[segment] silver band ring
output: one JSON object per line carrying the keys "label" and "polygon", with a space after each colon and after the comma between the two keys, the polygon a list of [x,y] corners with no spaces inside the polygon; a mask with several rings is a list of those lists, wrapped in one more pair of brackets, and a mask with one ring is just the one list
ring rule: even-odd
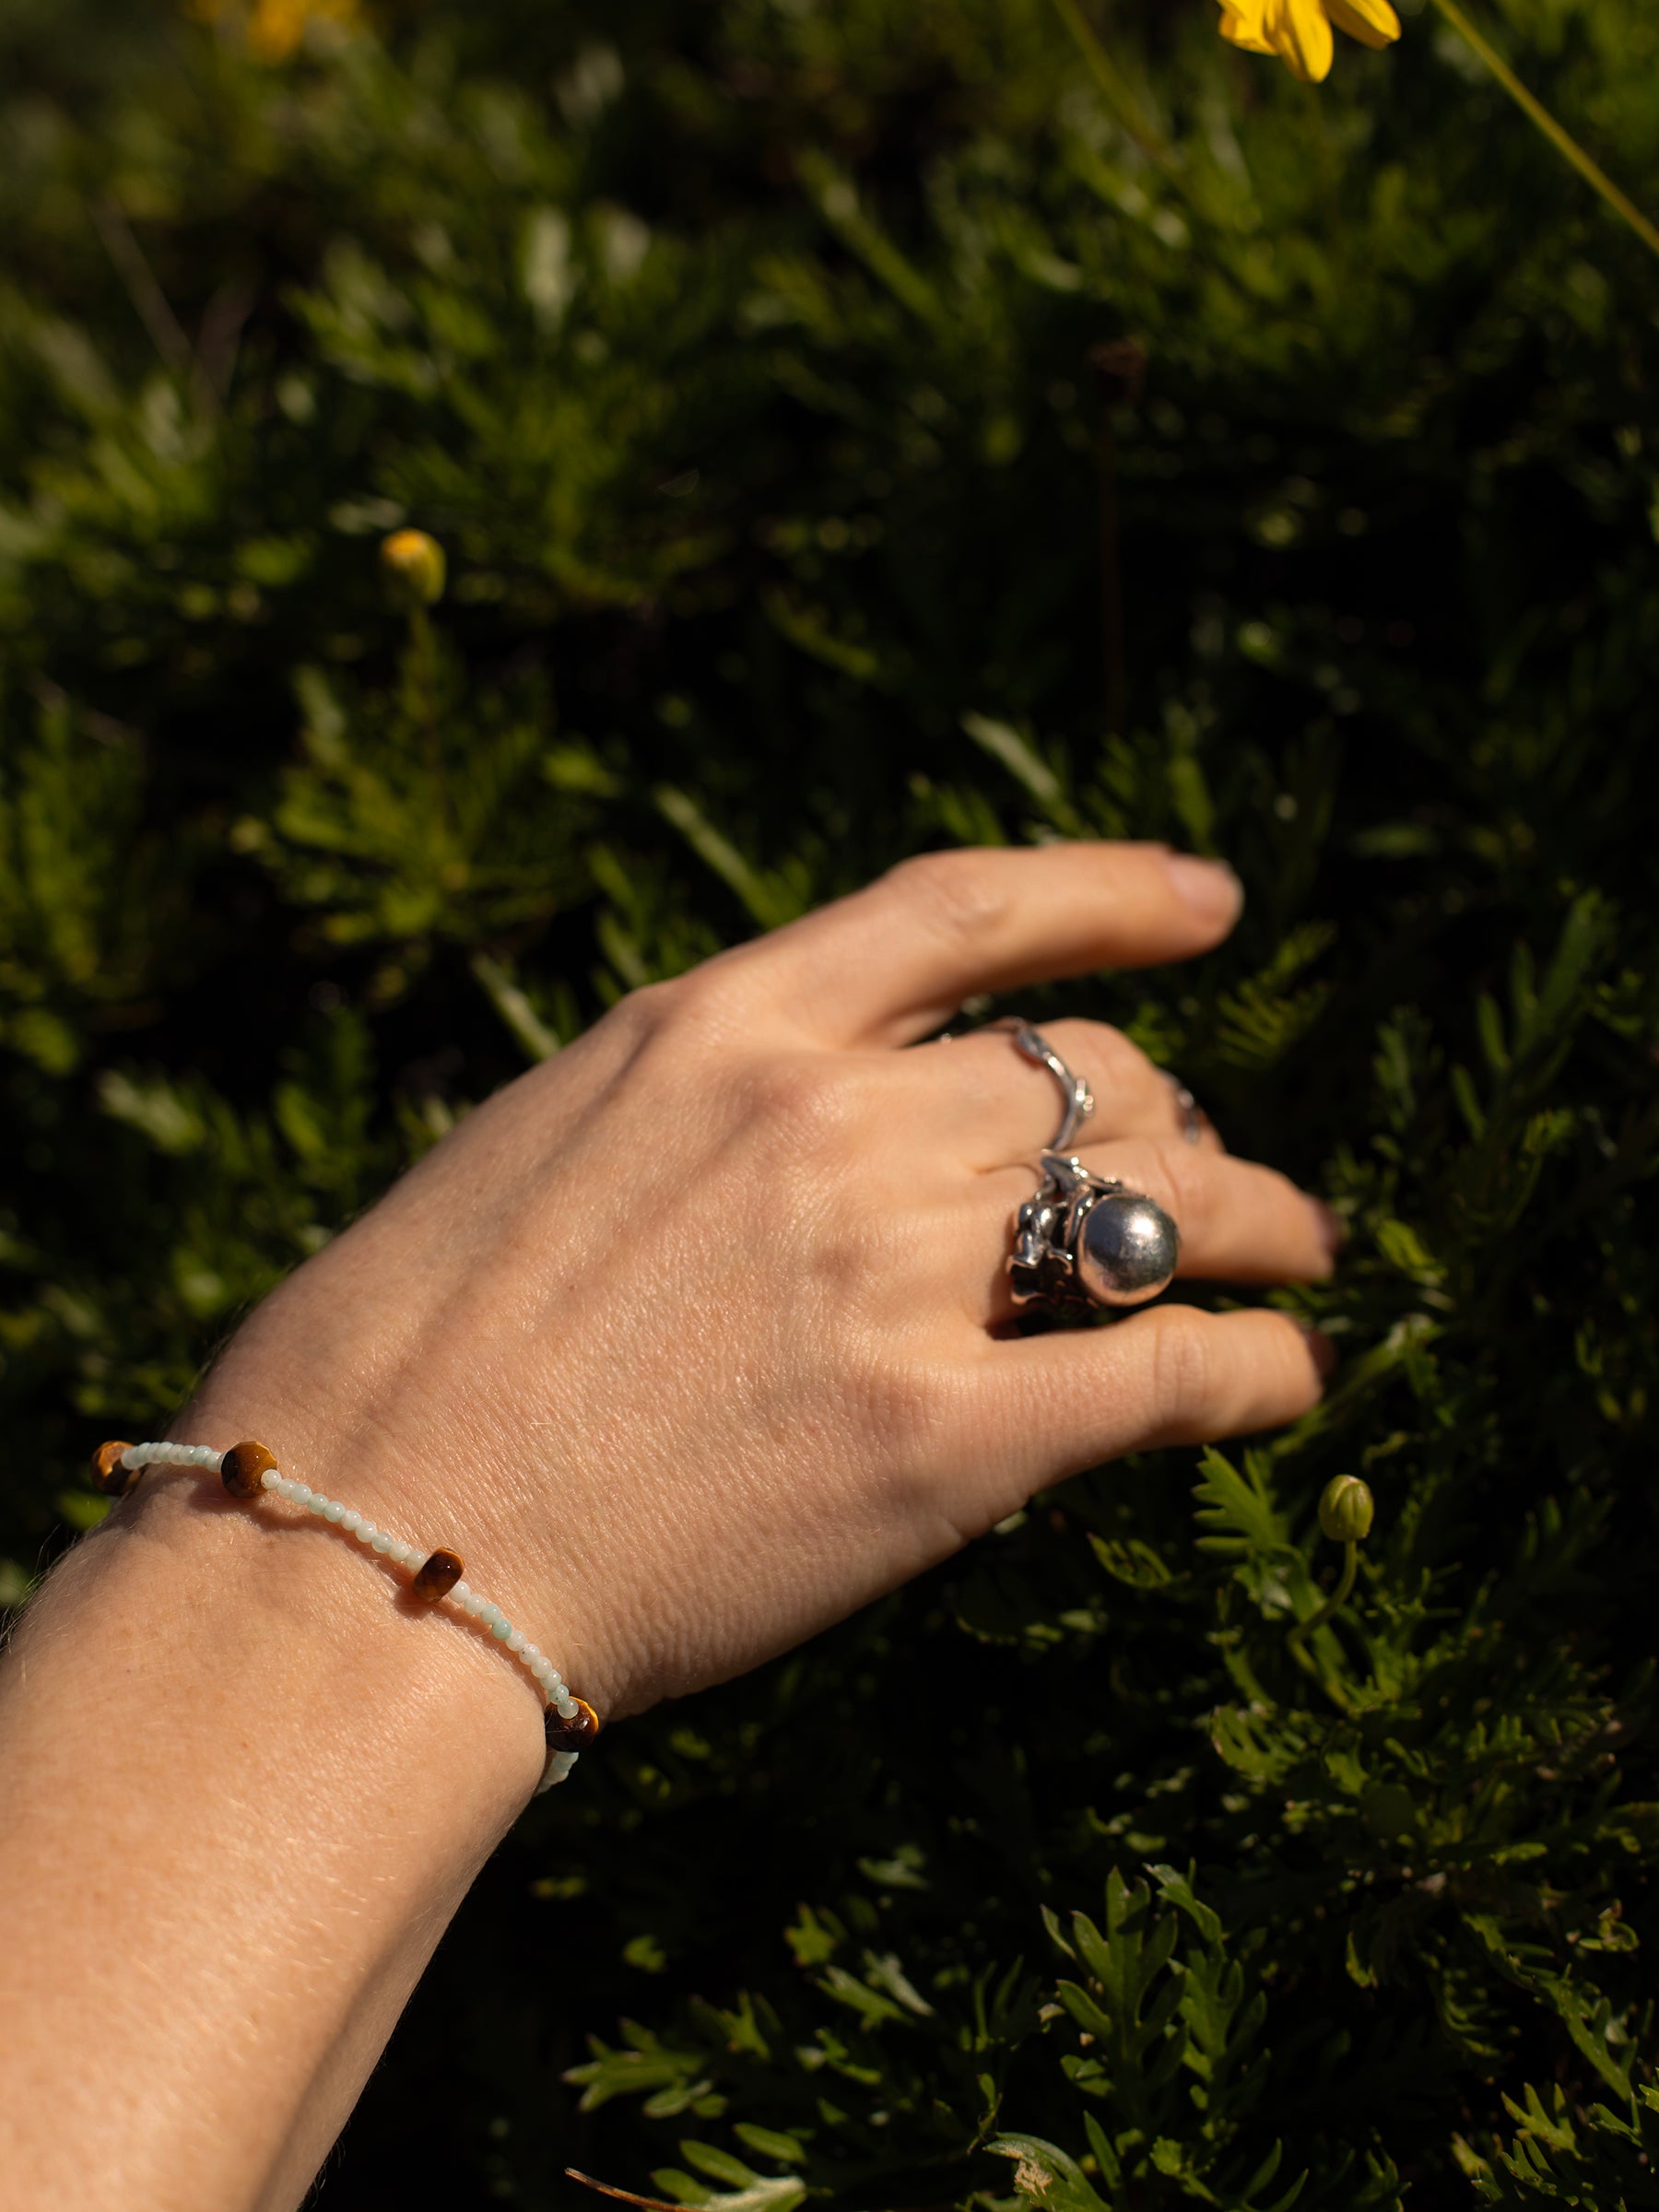
{"label": "silver band ring", "polygon": [[1150,1196],[1088,1171],[1078,1158],[1063,1150],[1094,1109],[1093,1095],[1032,1026],[1017,1018],[1004,1023],[1021,1055],[1047,1068],[1062,1089],[1065,1112],[1054,1142],[1042,1151],[1038,1191],[1018,1209],[1007,1266],[1015,1305],[1043,1304],[1062,1318],[1082,1318],[1096,1310],[1133,1308],[1159,1294],[1173,1277],[1180,1250],[1179,1227]]}

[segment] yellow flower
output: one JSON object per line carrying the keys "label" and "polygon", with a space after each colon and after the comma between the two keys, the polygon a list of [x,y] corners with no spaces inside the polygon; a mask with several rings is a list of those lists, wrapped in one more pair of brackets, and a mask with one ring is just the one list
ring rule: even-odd
{"label": "yellow flower", "polygon": [[403,528],[385,538],[381,545],[381,560],[397,593],[411,605],[431,606],[442,595],[446,579],[446,563],[442,549],[431,536],[417,528]]}
{"label": "yellow flower", "polygon": [[1222,0],[1221,35],[1246,51],[1277,55],[1300,79],[1320,83],[1329,74],[1334,55],[1333,24],[1367,46],[1381,49],[1400,37],[1401,22],[1389,0]]}
{"label": "yellow flower", "polygon": [[186,0],[186,11],[196,19],[214,25],[231,23],[240,25],[250,51],[257,60],[273,65],[285,62],[300,47],[312,21],[325,22],[344,30],[355,28],[359,20],[359,0]]}
{"label": "yellow flower", "polygon": [[275,64],[287,60],[301,44],[311,21],[329,22],[346,29],[356,26],[357,0],[255,0],[248,21],[249,46],[258,59]]}

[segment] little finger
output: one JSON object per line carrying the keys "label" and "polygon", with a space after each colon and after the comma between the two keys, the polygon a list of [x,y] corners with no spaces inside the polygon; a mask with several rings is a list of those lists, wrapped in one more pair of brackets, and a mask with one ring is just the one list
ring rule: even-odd
{"label": "little finger", "polygon": [[1207,1441],[1279,1426],[1301,1417],[1318,1403],[1335,1355],[1328,1340],[1277,1312],[1257,1310],[1218,1315],[1172,1303],[1146,1309],[1110,1328],[1054,1333],[993,1345],[982,1367],[980,1411],[989,1433],[1003,1441],[1002,1459],[1022,1499],[1037,1488],[1131,1451]]}

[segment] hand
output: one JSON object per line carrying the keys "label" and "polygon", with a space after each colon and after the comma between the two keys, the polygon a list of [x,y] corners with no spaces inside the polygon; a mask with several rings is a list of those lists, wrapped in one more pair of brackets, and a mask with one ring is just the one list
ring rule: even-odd
{"label": "hand", "polygon": [[[1240,896],[1227,871],[1147,845],[1080,845],[935,854],[905,864],[868,889],[622,1003],[580,1041],[475,1111],[373,1209],[277,1289],[233,1341],[175,1434],[219,1445],[258,1437],[291,1473],[415,1539],[461,1549],[473,1583],[497,1600],[606,1718],[720,1680],[768,1658],[949,1554],[1048,1483],[1124,1452],[1254,1430],[1297,1418],[1319,1398],[1324,1348],[1282,1314],[1157,1305],[1100,1331],[1006,1335],[1010,1225],[1058,1119],[1054,1085],[997,1033],[916,1046],[971,994],[1090,970],[1190,958],[1227,933]],[[1120,1033],[1080,1020],[1044,1030],[1097,1096],[1085,1163],[1154,1195],[1181,1225],[1182,1276],[1263,1283],[1324,1277],[1336,1241],[1330,1213],[1276,1172],[1183,1141],[1171,1086]]]}
{"label": "hand", "polygon": [[[773,1654],[953,1550],[1048,1482],[1125,1449],[1257,1428],[1300,1415],[1320,1394],[1318,1346],[1281,1314],[1150,1307],[1106,1329],[1018,1337],[1006,1332],[1011,1221],[1056,1124],[1056,1088],[999,1033],[912,1048],[976,990],[1203,951],[1230,925],[1239,894],[1226,873],[1147,846],[939,854],[668,985],[634,995],[575,1044],[477,1110],[377,1206],[279,1288],[232,1341],[174,1431],[181,1441],[265,1441],[288,1471],[410,1539],[463,1550],[471,1582],[505,1608],[606,1718],[721,1678]],[[0,1889],[15,1906],[0,1961],[0,2011],[29,2025],[0,2067],[0,2149],[10,2204],[296,2205],[345,2119],[442,1929],[543,1767],[540,1693],[481,1631],[394,1594],[344,1535],[271,1496],[244,1506],[197,1476],[158,1468],[46,1580],[0,1669]],[[1323,1276],[1331,1263],[1331,1218],[1279,1176],[1182,1140],[1172,1088],[1126,1041],[1096,1024],[1058,1022],[1044,1031],[1098,1096],[1088,1164],[1153,1194],[1181,1224],[1184,1272],[1260,1281]]]}

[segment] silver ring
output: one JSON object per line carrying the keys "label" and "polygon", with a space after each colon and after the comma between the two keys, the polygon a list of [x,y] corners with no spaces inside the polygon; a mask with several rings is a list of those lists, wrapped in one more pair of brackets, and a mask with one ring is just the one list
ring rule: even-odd
{"label": "silver ring", "polygon": [[1061,1088],[1064,1101],[1063,1119],[1048,1151],[1059,1151],[1072,1141],[1078,1128],[1094,1114],[1096,1100],[1085,1079],[1074,1076],[1067,1065],[1032,1026],[1019,1017],[1010,1017],[989,1026],[1010,1031],[1017,1050],[1025,1057],[1047,1068]]}
{"label": "silver ring", "polygon": [[1016,1048],[1027,1058],[1047,1068],[1061,1088],[1065,1106],[1055,1139],[1041,1154],[1040,1183],[1034,1196],[1018,1208],[1007,1266],[1015,1305],[1042,1303],[1062,1317],[1079,1318],[1096,1310],[1136,1307],[1163,1290],[1173,1277],[1180,1250],[1180,1232],[1174,1220],[1148,1195],[1088,1171],[1079,1159],[1062,1150],[1095,1107],[1091,1092],[1030,1023],[1016,1018],[997,1026],[1011,1029]]}

